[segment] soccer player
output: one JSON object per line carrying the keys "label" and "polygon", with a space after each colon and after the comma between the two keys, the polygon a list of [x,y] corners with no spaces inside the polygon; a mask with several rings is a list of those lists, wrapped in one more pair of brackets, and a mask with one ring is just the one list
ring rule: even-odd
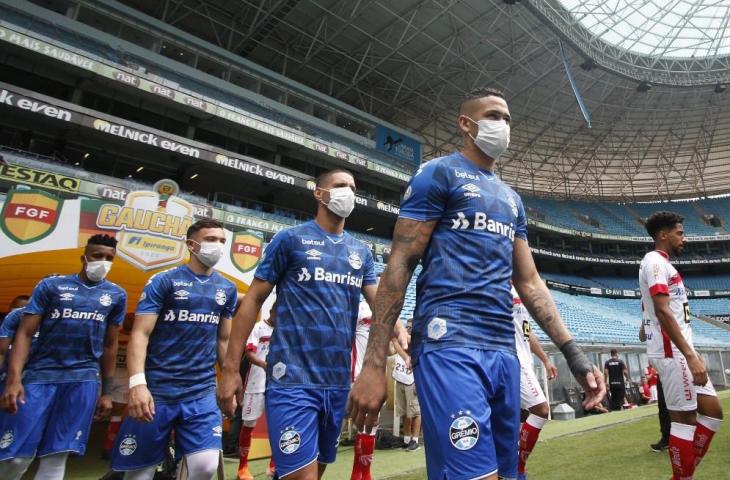
{"label": "soccer player", "polygon": [[650,394],[650,398],[649,403],[656,402],[658,398],[657,395],[657,386],[658,376],[656,371],[651,365],[647,365],[645,374],[646,378],[649,388]]}
{"label": "soccer player", "polygon": [[30,297],[26,295],[21,295],[14,298],[11,302],[9,311],[0,324],[0,362],[1,366],[0,381],[4,380],[7,372],[7,365],[6,358],[9,347],[14,337],[23,314],[23,308],[29,303]]}
{"label": "soccer player", "polygon": [[236,406],[235,396],[241,389],[239,370],[244,341],[249,335],[262,304],[275,286],[277,293],[277,320],[267,360],[267,388],[265,403],[271,447],[278,477],[294,480],[313,480],[322,476],[327,464],[334,462],[351,379],[351,353],[361,293],[371,304],[376,292],[373,256],[367,246],[344,231],[345,221],[354,208],[356,186],[352,174],[340,168],[320,174],[313,195],[318,203],[315,220],[279,232],[265,250],[254,279],[235,317],[217,398],[224,413],[231,416]]}
{"label": "soccer player", "polygon": [[[264,394],[266,387],[266,371],[267,365],[266,360],[269,350],[270,340],[275,327],[276,309],[276,303],[274,303],[268,317],[256,323],[246,345],[246,356],[251,365],[245,383],[241,412],[242,425],[239,437],[239,457],[238,480],[253,480],[253,476],[250,472],[248,466],[248,457],[252,439],[252,434],[258,420],[264,411]],[[267,476],[274,476],[274,465],[272,460],[267,470]]]}
{"label": "soccer player", "polygon": [[[8,366],[8,374],[0,405],[3,410],[0,414],[0,479],[19,479],[37,454],[41,458],[36,478],[63,479],[68,453],[84,455],[92,419],[108,415],[112,405],[111,395],[118,331],[126,309],[126,292],[114,283],[105,280],[116,254],[116,239],[106,235],[95,235],[89,238],[81,258],[82,268],[78,274],[45,278],[35,287],[13,341]],[[38,337],[31,351],[31,341],[37,331]],[[98,391],[101,376],[101,397]]]}
{"label": "soccer player", "polygon": [[655,241],[655,250],[646,254],[641,262],[639,276],[648,358],[659,375],[671,421],[669,441],[669,454],[675,480],[692,478],[695,468],[707,452],[713,435],[719,428],[723,416],[722,410],[702,357],[694,350],[686,290],[681,276],[668,259],[681,255],[686,242],[683,225],[683,217],[673,212],[661,211],[653,214],[646,220],[646,230]]}
{"label": "soccer player", "polygon": [[121,425],[123,415],[124,415],[128,401],[129,387],[129,379],[126,366],[127,362],[127,347],[131,330],[131,326],[133,323],[134,315],[131,313],[126,316],[118,337],[118,346],[114,377],[114,384],[112,394],[112,399],[113,405],[110,419],[107,429],[107,433],[102,446],[102,458],[108,460],[111,456],[111,452],[114,441]]}
{"label": "soccer player", "polygon": [[541,360],[547,373],[547,377],[551,380],[557,378],[558,371],[541,346],[536,336],[532,334],[529,314],[516,291],[512,286],[513,306],[513,319],[516,351],[520,366],[520,404],[523,420],[520,430],[519,441],[518,472],[518,479],[523,480],[527,479],[526,468],[527,460],[537,442],[541,431],[548,419],[550,411],[547,400],[534,372],[532,358],[532,352]]}
{"label": "soccer player", "polygon": [[369,343],[362,371],[350,394],[350,413],[358,427],[374,425],[386,394],[385,367],[388,341],[402,307],[407,284],[419,260],[424,268],[418,279],[413,338],[413,363],[423,422],[428,474],[431,478],[516,478],[520,419],[519,398],[519,363],[515,354],[510,278],[532,317],[562,350],[569,366],[586,393],[585,405],[591,408],[603,397],[605,390],[600,370],[591,364],[566,329],[548,289],[539,277],[527,241],[527,221],[520,197],[494,174],[495,162],[508,145],[510,113],[501,91],[482,89],[469,95],[460,106],[458,125],[465,147],[459,152],[427,162],[414,175],[406,191],[394,232],[391,255],[379,285]]}
{"label": "soccer player", "polygon": [[190,480],[209,480],[218,469],[222,435],[221,417],[215,401],[215,362],[223,358],[230,329],[230,320],[235,309],[237,297],[235,285],[212,269],[224,254],[225,234],[222,224],[214,220],[198,220],[188,228],[186,242],[191,256],[188,263],[159,273],[151,277],[141,295],[127,349],[127,364],[129,376],[128,415],[122,423],[112,451],[112,470],[125,472],[126,480],[151,480],[157,466],[164,459],[172,430],[175,434],[176,456],[183,459]]}
{"label": "soccer player", "polygon": [[622,410],[625,400],[625,384],[629,381],[628,376],[628,370],[625,364],[619,357],[617,349],[613,348],[610,352],[611,357],[604,363],[604,374],[607,384],[607,390],[610,390],[610,405],[612,411]]}

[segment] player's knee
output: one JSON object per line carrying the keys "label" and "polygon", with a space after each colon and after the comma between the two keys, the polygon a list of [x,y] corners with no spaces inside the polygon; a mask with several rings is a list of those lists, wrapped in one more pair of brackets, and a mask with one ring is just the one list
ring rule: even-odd
{"label": "player's knee", "polygon": [[547,419],[549,416],[549,405],[545,402],[534,406],[529,409],[530,413],[543,418]]}
{"label": "player's knee", "polygon": [[201,452],[197,452],[186,456],[186,460],[188,471],[188,480],[210,480],[217,470],[219,462],[219,450],[206,450]]}
{"label": "player's knee", "polygon": [[16,458],[0,461],[0,478],[11,480],[19,480],[28,468],[34,459],[32,458]]}
{"label": "player's knee", "polygon": [[245,420],[241,422],[243,426],[249,428],[254,428],[256,425],[257,421],[253,420],[254,421],[249,420]]}

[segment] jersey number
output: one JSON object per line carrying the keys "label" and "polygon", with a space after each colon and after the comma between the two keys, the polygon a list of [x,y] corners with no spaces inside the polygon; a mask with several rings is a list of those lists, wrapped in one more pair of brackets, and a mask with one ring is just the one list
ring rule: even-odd
{"label": "jersey number", "polygon": [[685,323],[690,323],[690,313],[688,301],[683,304],[684,310],[684,319]]}
{"label": "jersey number", "polygon": [[529,321],[527,320],[523,320],[523,334],[526,339],[529,338],[531,331],[531,325]]}

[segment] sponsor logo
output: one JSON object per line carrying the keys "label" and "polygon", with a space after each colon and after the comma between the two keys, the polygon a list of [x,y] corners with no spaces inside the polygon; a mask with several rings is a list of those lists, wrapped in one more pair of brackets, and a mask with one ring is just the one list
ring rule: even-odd
{"label": "sponsor logo", "polygon": [[99,301],[102,306],[107,307],[111,305],[112,303],[112,298],[110,294],[106,293],[105,293],[100,296]]}
{"label": "sponsor logo", "polygon": [[55,230],[63,201],[59,198],[49,193],[38,190],[23,190],[11,189],[8,193],[0,215],[0,229],[14,242],[20,244],[28,244],[39,240],[49,235]]}
{"label": "sponsor logo", "polygon": [[298,431],[295,430],[294,427],[287,427],[282,433],[279,440],[279,448],[282,453],[287,454],[291,454],[295,452],[299,449],[301,442],[301,436]]}
{"label": "sponsor logo", "polygon": [[463,212],[457,212],[457,218],[452,219],[452,229],[461,230],[465,230],[471,227],[472,230],[481,231],[486,231],[507,237],[510,241],[514,241],[515,235],[514,223],[506,224],[489,218],[486,213],[476,211],[472,222],[469,221]]}
{"label": "sponsor logo", "polygon": [[8,179],[18,183],[69,192],[78,192],[80,185],[80,180],[73,178],[37,169],[11,164],[0,164],[0,177]]}
{"label": "sponsor logo", "polygon": [[134,75],[129,74],[125,72],[114,70],[112,73],[112,77],[116,80],[123,83],[137,87],[140,81],[138,77]]}
{"label": "sponsor logo", "polygon": [[220,315],[214,312],[202,313],[197,313],[184,309],[177,310],[177,314],[176,315],[175,310],[169,309],[165,315],[163,320],[168,322],[173,321],[183,322],[200,323],[218,324],[220,319]]}
{"label": "sponsor logo", "polygon": [[477,186],[471,183],[468,183],[461,186],[462,189],[466,191],[464,194],[465,197],[476,198],[480,198],[482,194],[478,193],[480,191],[480,187]]}
{"label": "sponsor logo", "polygon": [[181,289],[174,292],[173,292],[175,301],[176,300],[188,300],[190,294],[187,290]]}
{"label": "sponsor logo", "polygon": [[230,253],[232,262],[240,271],[244,273],[249,271],[257,266],[262,257],[263,243],[263,238],[258,234],[251,232],[237,232],[233,236]]}
{"label": "sponsor logo", "polygon": [[37,113],[60,120],[67,121],[71,121],[72,117],[71,112],[42,102],[29,99],[10,92],[8,90],[2,89],[0,92],[0,104],[3,104],[16,107],[33,113]]}
{"label": "sponsor logo", "polygon": [[129,456],[133,454],[136,450],[138,445],[136,440],[134,436],[129,435],[124,438],[120,443],[119,450],[120,454],[124,456]]}
{"label": "sponsor logo", "polygon": [[141,143],[184,155],[196,158],[200,158],[200,150],[174,141],[169,139],[159,137],[158,135],[148,132],[131,128],[124,125],[114,124],[102,119],[94,119],[92,126],[94,129],[111,135]]}
{"label": "sponsor logo", "polygon": [[452,422],[449,429],[449,439],[452,445],[459,450],[468,450],[474,447],[477,443],[479,439],[479,428],[476,422],[470,415],[469,411],[464,412],[460,411],[458,417],[452,414]]}
{"label": "sponsor logo", "polygon": [[404,201],[411,197],[412,193],[412,187],[410,186],[409,185],[405,192],[403,198]]}
{"label": "sponsor logo", "polygon": [[379,201],[378,201],[375,207],[379,210],[394,214],[399,214],[400,208],[393,205]]}
{"label": "sponsor logo", "polygon": [[517,202],[514,196],[510,196],[509,199],[509,203],[514,217],[517,217],[519,213]]}
{"label": "sponsor logo", "polygon": [[279,362],[273,366],[272,371],[272,375],[274,379],[278,380],[282,378],[285,374],[286,372],[286,366],[283,362]]}
{"label": "sponsor logo", "polygon": [[261,165],[248,162],[238,159],[228,157],[224,155],[218,154],[215,158],[216,163],[250,174],[262,177],[290,185],[295,185],[295,179],[293,176],[264,167]]}
{"label": "sponsor logo", "polygon": [[193,285],[193,283],[192,282],[180,281],[173,281],[173,287],[192,287]]}
{"label": "sponsor logo", "polygon": [[328,272],[322,267],[316,267],[314,270],[314,275],[312,275],[306,267],[302,267],[300,272],[298,273],[297,282],[306,282],[311,280],[318,281],[323,281],[329,283],[334,283],[342,285],[346,285],[360,287],[362,286],[362,276],[357,276],[353,275],[349,272],[345,274]]}
{"label": "sponsor logo", "polygon": [[14,440],[14,436],[12,430],[6,430],[0,438],[0,449],[4,449],[9,447],[13,442]]}
{"label": "sponsor logo", "polygon": [[51,319],[58,319],[60,318],[65,319],[88,320],[92,320],[102,322],[105,320],[106,316],[105,314],[96,310],[83,312],[84,311],[77,311],[71,308],[65,308],[61,309],[54,309],[50,316]]}
{"label": "sponsor logo", "polygon": [[479,181],[480,177],[478,175],[474,174],[470,174],[470,173],[455,169],[454,172],[455,177],[461,179],[465,179]]}
{"label": "sponsor logo", "polygon": [[323,254],[319,251],[315,249],[310,249],[305,252],[306,256],[307,254],[307,259],[310,260],[321,260],[321,255]]}
{"label": "sponsor logo", "polygon": [[126,197],[129,192],[129,190],[119,187],[104,185],[99,185],[97,188],[97,192],[100,197],[107,199],[120,201],[122,202],[126,200]]}
{"label": "sponsor logo", "polygon": [[60,302],[61,301],[71,301],[74,299],[75,295],[72,293],[63,293],[59,295]]}
{"label": "sponsor logo", "polygon": [[301,239],[301,241],[302,245],[313,246],[324,246],[324,241],[322,240],[305,239]]}
{"label": "sponsor logo", "polygon": [[221,425],[216,425],[218,426],[213,427],[212,431],[212,435],[216,437],[222,437],[223,429]]}
{"label": "sponsor logo", "polygon": [[76,433],[75,437],[76,441],[80,440],[83,434],[84,433],[80,430],[79,429]]}
{"label": "sponsor logo", "polygon": [[225,304],[227,300],[227,296],[224,290],[222,289],[217,289],[215,295],[215,302],[220,306],[226,305]]}
{"label": "sponsor logo", "polygon": [[348,258],[348,262],[353,269],[359,270],[362,266],[362,261],[358,253],[356,252],[350,252]]}
{"label": "sponsor logo", "polygon": [[176,195],[179,190],[176,183],[167,179],[156,183],[152,191],[135,191],[126,195],[125,205],[103,204],[99,209],[95,225],[102,229],[117,230],[117,250],[123,258],[142,270],[149,270],[177,263],[183,260],[186,250],[184,240],[188,228],[193,222],[193,208],[191,204]]}
{"label": "sponsor logo", "polygon": [[307,268],[306,267],[302,267],[300,272],[299,272],[297,280],[298,282],[309,281],[312,277]]}
{"label": "sponsor logo", "polygon": [[440,339],[447,331],[447,324],[446,320],[438,317],[434,317],[428,324],[427,329],[427,333],[429,338],[436,340]]}

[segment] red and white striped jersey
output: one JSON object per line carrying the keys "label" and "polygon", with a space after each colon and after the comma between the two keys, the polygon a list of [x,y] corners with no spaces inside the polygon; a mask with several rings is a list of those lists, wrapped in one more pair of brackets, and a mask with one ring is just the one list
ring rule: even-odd
{"label": "red and white striped jersey", "polygon": [[351,381],[354,382],[361,370],[363,362],[364,356],[368,341],[372,319],[372,312],[366,300],[360,300],[358,316],[352,350]]}
{"label": "red and white striped jersey", "polygon": [[647,339],[647,355],[652,358],[670,358],[681,354],[661,326],[655,313],[652,297],[662,294],[669,296],[672,315],[687,343],[692,346],[692,332],[690,324],[690,316],[686,291],[681,275],[668,260],[668,256],[665,252],[657,250],[647,253],[642,260],[639,272],[639,282],[640,286],[644,325]]}

